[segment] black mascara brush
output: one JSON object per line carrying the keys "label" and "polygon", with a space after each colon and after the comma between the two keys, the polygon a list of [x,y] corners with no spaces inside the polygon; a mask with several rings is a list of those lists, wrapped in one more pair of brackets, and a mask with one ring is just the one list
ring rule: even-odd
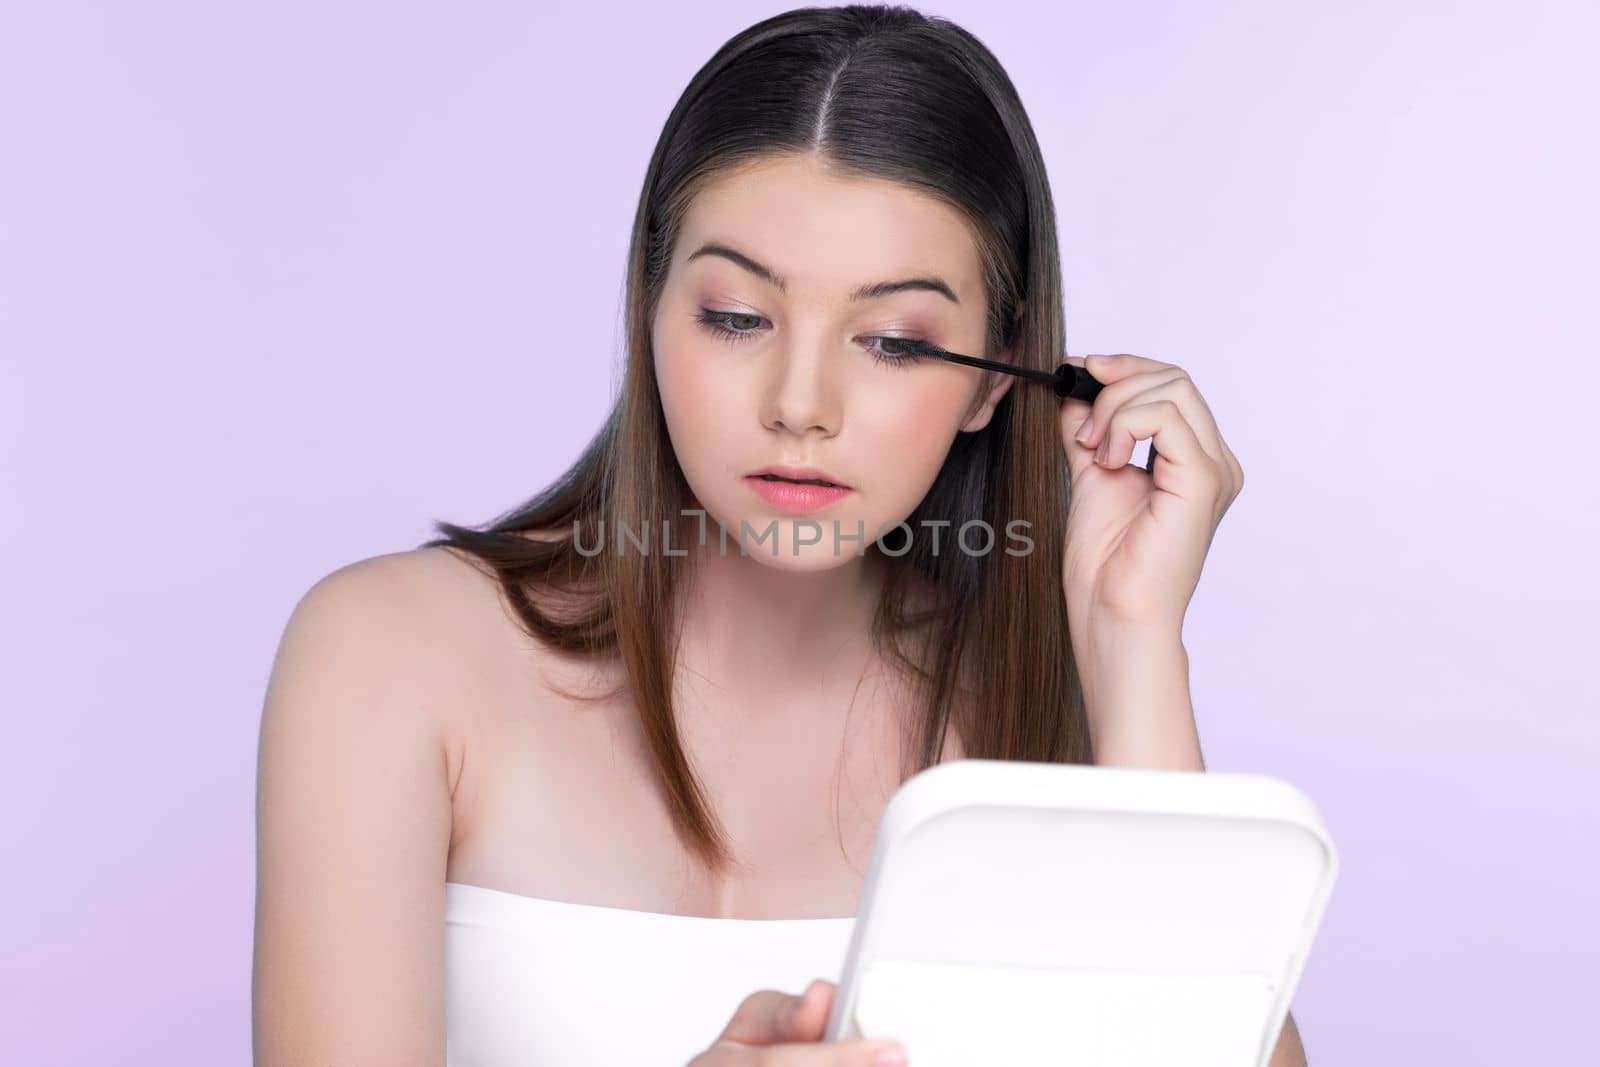
{"label": "black mascara brush", "polygon": [[919,340],[887,337],[874,337],[883,347],[884,354],[893,355],[897,347],[900,352],[929,357],[1013,375],[1051,386],[1057,397],[1091,401],[1098,395],[1104,384],[1090,376],[1087,370],[1070,363],[1062,363],[1053,373],[951,352]]}

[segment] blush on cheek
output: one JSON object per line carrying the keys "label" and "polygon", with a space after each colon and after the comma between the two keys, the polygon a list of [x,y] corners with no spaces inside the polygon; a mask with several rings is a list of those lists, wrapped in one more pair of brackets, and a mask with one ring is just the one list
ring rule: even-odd
{"label": "blush on cheek", "polygon": [[852,413],[856,419],[864,421],[874,437],[905,440],[949,435],[953,437],[972,398],[972,386],[959,378],[952,381],[900,383],[898,388],[891,386],[882,390],[867,402],[854,406]]}
{"label": "blush on cheek", "polygon": [[661,354],[656,363],[656,376],[662,404],[669,421],[679,423],[687,429],[700,420],[710,417],[723,402],[719,394],[722,385],[713,374],[697,366],[693,353],[680,350]]}
{"label": "blush on cheek", "polygon": [[902,478],[918,482],[924,491],[932,483],[950,450],[970,400],[970,391],[959,382],[945,387],[923,390],[906,407],[887,412],[880,429],[886,452],[897,456]]}

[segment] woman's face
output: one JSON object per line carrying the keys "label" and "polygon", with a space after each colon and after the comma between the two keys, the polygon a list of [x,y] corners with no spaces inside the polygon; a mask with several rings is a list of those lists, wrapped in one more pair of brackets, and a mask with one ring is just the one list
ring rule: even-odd
{"label": "woman's face", "polygon": [[[727,555],[738,553],[741,522],[749,523],[745,550],[757,561],[788,569],[819,569],[849,562],[892,524],[906,518],[927,493],[958,432],[982,429],[1013,377],[993,374],[993,385],[980,396],[983,371],[931,358],[885,362],[876,336],[920,339],[955,352],[982,355],[987,312],[975,242],[961,214],[911,188],[884,180],[837,176],[811,155],[773,159],[721,176],[698,193],[687,211],[652,327],[655,366],[671,442],[688,483],[707,515],[707,545],[716,548],[718,521],[727,531]],[[792,501],[808,489],[762,482],[751,477],[770,465],[821,470],[827,479],[850,488],[808,508]],[[864,287],[916,279],[921,283],[892,293],[856,294]],[[954,530],[941,530],[941,550],[950,545]]]}

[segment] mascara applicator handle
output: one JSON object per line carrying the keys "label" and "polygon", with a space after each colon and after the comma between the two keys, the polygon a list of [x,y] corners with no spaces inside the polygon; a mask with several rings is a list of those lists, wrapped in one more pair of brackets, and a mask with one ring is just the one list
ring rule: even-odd
{"label": "mascara applicator handle", "polygon": [[1092,401],[1105,385],[1093,378],[1085,369],[1070,363],[1063,363],[1056,370],[1055,395],[1059,398]]}

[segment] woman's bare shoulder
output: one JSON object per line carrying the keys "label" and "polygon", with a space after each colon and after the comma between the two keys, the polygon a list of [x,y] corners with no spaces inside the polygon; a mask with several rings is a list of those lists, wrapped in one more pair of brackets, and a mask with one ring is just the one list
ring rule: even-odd
{"label": "woman's bare shoulder", "polygon": [[540,650],[523,631],[500,580],[486,561],[453,546],[427,546],[364,558],[342,566],[320,580],[306,596],[343,600],[349,613],[357,613],[398,640],[397,648],[424,642],[432,654],[425,659],[439,669],[454,665],[468,671],[484,667],[483,657],[508,653],[538,655]]}
{"label": "woman's bare shoulder", "polygon": [[[446,545],[422,547],[367,557],[345,565],[325,576],[317,585],[331,585],[345,590],[346,594],[390,610],[405,605],[434,609],[416,618],[419,623],[442,622],[450,629],[461,620],[452,611],[481,612],[487,605],[503,601],[500,581],[486,561],[459,547]],[[517,534],[532,540],[552,540],[561,534],[535,530]]]}
{"label": "woman's bare shoulder", "polygon": [[363,615],[390,630],[444,636],[453,631],[456,613],[479,606],[494,589],[494,579],[487,569],[456,550],[443,547],[426,547],[370,556],[342,565],[315,582],[301,602],[323,602],[340,605],[346,613]]}
{"label": "woman's bare shoulder", "polygon": [[462,651],[469,646],[461,633],[464,621],[483,614],[490,587],[488,578],[474,571],[469,564],[441,548],[425,548],[383,554],[355,560],[324,574],[301,595],[288,620],[279,648],[277,669],[292,670],[310,663],[318,671],[338,670],[351,686],[364,685],[407,694],[407,703],[420,711],[438,708],[457,683]]}
{"label": "woman's bare shoulder", "polygon": [[[612,684],[611,672],[583,657],[547,646],[531,634],[513,606],[500,579],[486,561],[454,546],[429,546],[366,558],[342,567],[322,581],[344,587],[346,597],[363,601],[368,611],[386,620],[383,625],[398,625],[431,647],[426,662],[443,675],[438,693],[464,695],[477,706],[489,695],[481,691],[492,679],[538,677],[561,680],[561,687],[587,688],[581,680],[602,668],[601,684]],[[523,583],[521,592],[536,603],[543,603],[549,591]],[[561,535],[544,531],[526,531],[519,536],[548,541]]]}

